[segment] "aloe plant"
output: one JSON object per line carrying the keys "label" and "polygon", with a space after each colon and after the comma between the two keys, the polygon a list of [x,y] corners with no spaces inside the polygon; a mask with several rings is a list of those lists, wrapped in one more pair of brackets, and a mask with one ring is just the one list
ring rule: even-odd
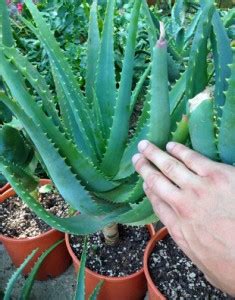
{"label": "aloe plant", "polygon": [[[89,33],[87,55],[87,70],[85,92],[81,89],[63,52],[58,45],[52,32],[31,0],[26,0],[25,3],[32,15],[35,25],[22,19],[40,41],[48,54],[56,88],[56,94],[51,92],[44,79],[33,65],[15,48],[10,28],[10,24],[4,0],[0,0],[0,72],[8,91],[0,93],[0,98],[11,110],[20,121],[35,147],[39,157],[55,185],[63,197],[73,208],[81,214],[64,219],[56,217],[45,211],[33,196],[35,185],[30,186],[30,179],[35,183],[35,178],[27,172],[27,186],[23,178],[26,174],[21,166],[0,155],[0,169],[20,196],[35,213],[51,226],[63,231],[75,234],[88,234],[103,229],[108,243],[114,244],[118,239],[117,223],[143,225],[155,221],[156,217],[148,200],[144,195],[142,181],[135,172],[131,162],[131,157],[136,151],[138,142],[144,138],[148,138],[164,149],[167,142],[172,139],[186,143],[188,137],[187,118],[185,118],[187,101],[205,88],[209,81],[205,62],[208,56],[207,43],[211,33],[213,16],[216,12],[212,1],[206,1],[198,22],[192,46],[188,68],[169,92],[167,69],[168,65],[167,48],[163,27],[156,45],[157,34],[150,35],[150,40],[153,46],[152,62],[134,87],[132,82],[134,69],[135,46],[139,15],[142,1],[146,12],[146,2],[139,0],[133,2],[133,8],[129,26],[120,82],[115,81],[113,38],[113,13],[115,5],[115,0],[108,0],[102,35],[100,36],[97,21],[97,1],[93,1],[90,12]],[[143,108],[132,137],[128,136],[130,119],[141,88],[151,68],[151,73],[149,90],[143,100]],[[214,33],[215,46],[221,51],[217,41],[221,36],[221,24],[219,18]],[[221,72],[227,72],[226,66],[219,68],[221,55],[218,55],[217,71],[219,83]],[[217,91],[221,98],[226,84]],[[149,32],[153,30],[150,23]],[[40,97],[40,102],[35,100]]]}
{"label": "aloe plant", "polygon": [[[19,299],[25,300],[30,299],[30,296],[36,276],[42,264],[48,255],[60,244],[65,240],[60,240],[54,244],[48,249],[44,252],[41,255],[35,263],[32,269],[24,283],[22,287],[20,292]],[[87,243],[86,239],[85,239],[81,261],[77,278],[77,285],[74,297],[72,298],[75,300],[85,300],[85,267],[87,251]],[[23,270],[27,265],[35,256],[39,249],[35,249],[27,257],[21,265],[15,271],[10,278],[6,287],[5,292],[2,296],[4,300],[10,300],[16,283],[20,276]],[[89,300],[96,300],[103,285],[103,281],[100,281],[97,285],[92,294],[90,295]]]}
{"label": "aloe plant", "polygon": [[[23,299],[25,300],[29,299],[32,288],[37,274],[42,264],[46,258],[57,246],[63,242],[63,240],[60,240],[54,244],[48,249],[44,252],[43,252],[34,265],[21,290],[19,299]],[[38,250],[39,249],[34,249],[31,254],[29,254],[22,264],[16,270],[12,275],[7,284],[4,295],[3,300],[10,300],[16,283],[22,272],[27,265],[35,256]]]}

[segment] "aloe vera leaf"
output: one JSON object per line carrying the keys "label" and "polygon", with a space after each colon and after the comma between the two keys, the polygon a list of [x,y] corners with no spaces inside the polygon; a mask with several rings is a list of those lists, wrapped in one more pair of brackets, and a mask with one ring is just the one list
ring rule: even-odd
{"label": "aloe vera leaf", "polygon": [[54,103],[52,99],[54,98],[45,80],[40,74],[37,70],[28,60],[28,59],[18,52],[13,48],[4,48],[3,51],[6,56],[14,63],[17,68],[32,85],[33,86],[43,102],[43,107],[44,105],[45,110],[52,118],[55,124],[61,128],[62,129],[58,115]]}
{"label": "aloe vera leaf", "polygon": [[165,40],[165,35],[163,25],[161,25],[161,32],[160,37],[154,49],[153,53],[153,57],[151,79],[151,89],[150,112],[150,124],[148,137],[151,142],[155,144],[160,148],[164,149],[166,144],[169,139],[170,133],[170,111],[169,96],[168,83],[167,60],[167,44]]}
{"label": "aloe vera leaf", "polygon": [[[107,143],[107,148],[101,165],[101,169],[107,174],[113,177],[117,172],[119,168],[119,164],[125,148],[125,144],[127,140],[128,134],[129,123],[130,113],[130,102],[132,85],[134,65],[134,61],[136,40],[137,35],[139,14],[142,0],[136,0],[132,11],[131,20],[129,27],[126,47],[122,71],[121,75],[121,79],[115,111],[112,128],[111,127],[110,137]],[[116,164],[112,163],[114,156],[115,158]]]}
{"label": "aloe vera leaf", "polygon": [[102,116],[97,97],[94,90],[94,93],[92,101],[92,108],[93,118],[95,125],[95,127],[93,131],[94,133],[94,139],[97,151],[97,155],[100,161],[102,160],[102,156],[105,150],[105,145],[104,130]]}
{"label": "aloe vera leaf", "polygon": [[[85,190],[76,176],[72,171],[70,167],[66,163],[66,159],[60,156],[58,149],[53,146],[50,142],[45,134],[41,132],[40,127],[35,126],[31,119],[27,117],[21,109],[15,104],[9,102],[8,105],[14,113],[18,116],[27,132],[31,135],[31,139],[35,144],[40,154],[43,158],[45,164],[55,185],[58,189],[61,194],[68,203],[73,207],[77,209],[82,212],[96,212],[97,208],[95,204],[91,198]],[[79,202],[74,195],[79,195]]]}
{"label": "aloe vera leaf", "polygon": [[118,221],[122,224],[127,224],[139,222],[143,220],[148,218],[153,215],[153,211],[152,206],[149,200],[145,197],[140,203],[134,203],[130,205],[132,209],[128,212],[127,213],[120,216]]}
{"label": "aloe vera leaf", "polygon": [[219,153],[221,160],[225,163],[231,164],[235,164],[235,139],[234,135],[235,125],[235,87],[235,47],[232,47],[233,55],[233,60],[230,66],[231,71],[231,75],[228,81],[228,88],[225,94],[226,99],[222,111],[222,117],[219,131],[218,144]]}
{"label": "aloe vera leaf", "polygon": [[60,85],[65,97],[64,99],[71,108],[72,112],[82,134],[84,139],[86,140],[86,136],[91,137],[92,135],[92,121],[89,112],[88,104],[84,96],[69,64],[64,54],[60,48],[43,17],[34,4],[30,0],[26,0],[25,3],[28,9],[29,9],[38,28],[39,29],[35,29],[30,22],[21,18],[24,22],[33,32],[36,35],[43,45],[48,55],[53,69],[56,73],[55,82],[57,79]]}
{"label": "aloe vera leaf", "polygon": [[175,109],[179,103],[182,98],[183,94],[184,95],[186,87],[186,81],[187,71],[185,71],[176,82],[169,93],[170,111],[171,115],[173,114]]}
{"label": "aloe vera leaf", "polygon": [[87,57],[86,81],[86,97],[90,106],[91,106],[95,88],[95,82],[98,63],[98,56],[100,44],[99,32],[97,16],[97,0],[92,3],[90,11],[90,18],[88,36]]}
{"label": "aloe vera leaf", "polygon": [[10,279],[5,290],[5,292],[3,300],[11,300],[11,295],[14,288],[14,286],[20,275],[23,270],[29,262],[35,255],[38,250],[39,249],[34,249],[30,255],[28,255],[28,256],[21,265],[13,274]]}
{"label": "aloe vera leaf", "polygon": [[208,40],[211,30],[211,22],[215,9],[213,1],[208,1],[205,6],[199,20],[193,41],[190,55],[188,65],[187,75],[186,94],[188,99],[191,99],[206,88],[208,82],[207,69],[207,53],[208,55],[207,44]]}
{"label": "aloe vera leaf", "polygon": [[104,283],[104,280],[103,280],[99,282],[95,288],[92,294],[90,295],[89,300],[96,300],[102,287]]}
{"label": "aloe vera leaf", "polygon": [[[111,189],[117,186],[109,180],[102,174],[95,167],[81,152],[77,150],[71,141],[67,140],[63,134],[53,124],[50,119],[44,115],[20,81],[20,75],[11,69],[9,64],[3,58],[1,61],[1,67],[0,71],[4,76],[4,78],[8,85],[14,98],[19,102],[22,108],[18,107],[15,102],[11,102],[8,98],[4,101],[8,106],[11,105],[11,110],[17,110],[18,116],[21,120],[23,124],[22,118],[29,120],[25,122],[33,123],[32,126],[27,126],[27,131],[43,159],[51,175],[58,177],[59,170],[57,174],[53,168],[53,153],[58,157],[60,156],[57,149],[59,146],[61,153],[62,157],[59,158],[60,160],[66,157],[66,163],[68,162],[76,171],[84,181],[89,183],[89,185],[96,187],[100,190]],[[27,115],[29,115],[34,119],[30,119]],[[46,147],[52,147],[49,149],[46,150]],[[41,138],[44,142],[39,139],[40,134]],[[52,153],[49,157],[47,153]],[[23,107],[27,114],[22,110]],[[19,117],[20,113],[21,117]],[[46,160],[48,164],[47,166]]]}
{"label": "aloe vera leaf", "polygon": [[[151,53],[153,56],[153,49],[154,49],[157,38],[159,35],[159,30],[154,23],[152,17],[151,13],[147,4],[146,1],[143,1],[143,12],[145,16],[147,23],[147,29],[149,38]],[[180,74],[179,67],[175,60],[169,52],[173,53],[175,57],[175,50],[174,52],[172,48],[173,46],[172,45],[168,45],[168,50],[169,50],[167,54],[168,68],[168,72],[169,80],[172,82],[179,78]],[[179,56],[179,54],[177,54],[177,59]],[[158,19],[156,21],[159,23]]]}
{"label": "aloe vera leaf", "polygon": [[[88,210],[84,208],[85,206],[89,206],[89,211],[93,210],[91,211],[95,214],[93,215],[82,213],[78,215],[72,217],[64,218],[60,218],[53,215],[45,210],[39,203],[30,193],[27,189],[15,176],[10,164],[0,157],[0,169],[9,182],[12,186],[18,195],[27,205],[30,209],[36,213],[38,217],[39,217],[49,225],[54,228],[60,230],[58,231],[67,232],[73,234],[79,234],[84,235],[93,233],[98,231],[109,224],[115,222],[117,222],[120,216],[128,211],[127,207],[116,209],[115,211],[105,215],[101,212],[97,210],[97,206],[91,199],[88,195],[84,198],[82,194],[78,192],[79,198],[78,205],[72,207],[79,206],[82,208],[78,211]],[[73,195],[76,194],[76,190],[73,190]]]}
{"label": "aloe vera leaf", "polygon": [[87,238],[85,238],[82,255],[81,257],[79,269],[77,277],[77,284],[75,293],[74,300],[85,300],[85,279],[86,275],[85,271],[86,267],[87,247]]}
{"label": "aloe vera leaf", "polygon": [[[38,31],[30,22],[25,19],[21,17],[22,22],[35,34],[44,45],[49,54],[49,58],[51,58],[51,62],[52,72],[57,92],[57,95],[59,102],[64,124],[66,127],[66,131],[75,142],[77,142],[77,146],[81,148],[95,163],[95,158],[96,158],[91,145],[92,137],[95,135],[91,131],[92,125],[91,119],[85,108],[76,101],[80,99],[84,105],[86,102],[82,94],[79,90],[79,86],[76,86],[77,82],[71,79],[73,75],[67,62],[64,58],[64,56],[53,37],[48,28],[48,34],[51,38],[52,45],[47,46],[44,42],[43,37],[41,37]],[[55,47],[57,56],[54,58],[54,53],[52,50],[53,46]],[[66,86],[67,83],[70,84],[70,80],[66,77],[70,77],[72,86]],[[61,58],[58,62],[57,55]],[[87,126],[82,126],[84,122]],[[84,132],[85,129],[90,132]],[[65,83],[67,79],[69,82]],[[60,64],[62,64],[62,70]],[[43,19],[40,20],[43,22]]]}
{"label": "aloe vera leaf", "polygon": [[235,14],[235,7],[230,9],[229,10],[227,13],[222,19],[224,26],[227,27],[232,26],[234,24]]}
{"label": "aloe vera leaf", "polygon": [[184,115],[183,114],[181,121],[177,123],[177,127],[175,131],[172,134],[171,140],[179,143],[184,144],[187,142],[189,135],[189,124],[188,116]]}
{"label": "aloe vera leaf", "polygon": [[135,183],[128,183],[124,184],[124,183],[115,189],[114,190],[102,193],[96,193],[96,196],[107,201],[113,202],[116,203],[125,203],[129,202],[127,200],[130,194],[135,186]]}
{"label": "aloe vera leaf", "polygon": [[180,0],[176,1],[172,9],[172,18],[173,26],[176,27],[178,26],[179,27],[183,26],[185,19],[185,1],[183,0]]}
{"label": "aloe vera leaf", "polygon": [[190,110],[189,119],[189,129],[191,141],[194,150],[195,150],[209,158],[214,160],[218,160],[218,151],[216,145],[215,131],[214,116],[214,111],[213,102],[211,98],[211,90],[207,89],[195,97],[189,101],[189,112]]}
{"label": "aloe vera leaf", "polygon": [[131,159],[133,155],[137,152],[137,146],[140,141],[147,138],[147,135],[149,130],[148,125],[149,127],[149,112],[150,108],[149,103],[149,94],[147,94],[143,109],[140,117],[137,124],[134,135],[128,142],[127,144],[121,160],[119,170],[115,177],[113,178],[116,180],[122,179],[128,177],[135,172]]}
{"label": "aloe vera leaf", "polygon": [[107,4],[106,12],[101,40],[100,51],[99,55],[97,72],[96,79],[96,87],[95,91],[98,99],[102,117],[105,132],[104,133],[105,138],[109,137],[110,128],[112,124],[112,119],[114,112],[114,107],[116,104],[116,90],[115,71],[114,67],[113,30],[113,16],[114,14],[115,0],[109,0]]}
{"label": "aloe vera leaf", "polygon": [[5,0],[0,0],[0,46],[4,46],[3,45],[10,47],[14,45],[14,42],[10,24],[9,14],[6,2]]}
{"label": "aloe vera leaf", "polygon": [[213,32],[211,35],[212,48],[213,52],[215,69],[215,99],[219,115],[221,115],[220,106],[223,106],[225,102],[225,97],[224,93],[227,89],[228,85],[226,79],[228,79],[230,75],[230,70],[228,66],[232,61],[232,51],[230,45],[230,41],[228,37],[225,29],[219,14],[217,10],[214,14],[212,21],[213,28]]}
{"label": "aloe vera leaf", "polygon": [[79,150],[83,152],[83,154],[90,158],[95,165],[97,162],[97,160],[95,152],[91,145],[90,140],[85,134],[84,136],[84,132],[79,129],[81,128],[78,124],[78,120],[79,118],[79,123],[81,126],[81,121],[78,116],[75,118],[73,110],[70,105],[68,105],[66,101],[65,102],[66,97],[61,86],[57,77],[56,73],[52,67],[52,71],[54,79],[56,91],[57,98],[61,112],[62,120],[64,127],[66,133],[74,143]]}
{"label": "aloe vera leaf", "polygon": [[193,19],[189,25],[186,29],[185,36],[185,42],[186,44],[184,48],[186,48],[190,45],[188,45],[189,41],[194,34],[200,18],[202,12],[201,10],[197,10],[199,11],[194,15]]}
{"label": "aloe vera leaf", "polygon": [[20,299],[22,300],[29,299],[32,288],[37,274],[39,270],[39,269],[47,256],[59,245],[65,240],[60,240],[54,244],[48,249],[44,252],[42,254],[37,261],[33,267],[31,271],[24,284],[24,286],[21,292],[21,294]]}
{"label": "aloe vera leaf", "polygon": [[20,165],[25,165],[25,166],[30,162],[28,158],[31,158],[31,150],[32,150],[27,144],[25,139],[20,131],[8,125],[3,125],[0,129],[0,155],[5,157],[6,158],[11,161],[19,164]]}
{"label": "aloe vera leaf", "polygon": [[151,69],[151,64],[149,64],[145,71],[142,75],[141,77],[137,83],[135,88],[133,92],[132,93],[130,105],[130,113],[132,113],[138,98],[140,93],[147,78],[150,73]]}

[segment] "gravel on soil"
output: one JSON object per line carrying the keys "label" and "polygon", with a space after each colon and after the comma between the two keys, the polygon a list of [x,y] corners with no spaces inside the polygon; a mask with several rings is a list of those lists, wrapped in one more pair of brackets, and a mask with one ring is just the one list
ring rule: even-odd
{"label": "gravel on soil", "polygon": [[[48,225],[38,217],[37,217],[35,213],[31,212],[30,208],[25,204],[21,200],[18,196],[13,196],[0,203],[0,234],[10,237],[21,238],[34,237],[51,229],[52,228]],[[39,194],[39,201],[46,210],[51,213],[59,217],[64,217],[68,216],[69,212],[69,206],[60,195],[54,190],[50,191],[52,192],[47,193]]]}
{"label": "gravel on soil", "polygon": [[153,281],[159,290],[170,300],[182,299],[192,299],[203,300],[207,299],[220,300],[234,300],[235,298],[231,297],[215,288],[206,280],[203,274],[181,250],[169,235],[165,239],[157,243],[149,259],[149,270]]}
{"label": "gravel on soil", "polygon": [[[150,238],[150,234],[145,226],[133,226],[119,225],[119,233],[120,239],[118,244],[114,246],[105,245],[103,233],[100,231],[88,237],[88,249],[86,266],[91,270],[105,276],[116,277],[120,277],[129,275],[135,273],[143,267],[143,256],[147,243]],[[74,252],[80,260],[82,254],[84,237],[78,236],[70,235],[70,243]]]}

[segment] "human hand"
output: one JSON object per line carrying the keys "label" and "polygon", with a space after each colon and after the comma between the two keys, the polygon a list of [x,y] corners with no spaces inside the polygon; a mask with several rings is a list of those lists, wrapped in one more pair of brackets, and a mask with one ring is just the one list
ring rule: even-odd
{"label": "human hand", "polygon": [[147,141],[141,141],[138,146],[139,152],[141,152],[133,157],[133,163],[137,172],[144,178],[144,189],[147,196],[151,202],[154,210],[164,224],[168,229],[171,236],[183,251],[198,267],[205,275],[208,280],[215,286],[233,296],[235,296],[235,167],[212,161],[180,144],[169,142],[166,153]]}

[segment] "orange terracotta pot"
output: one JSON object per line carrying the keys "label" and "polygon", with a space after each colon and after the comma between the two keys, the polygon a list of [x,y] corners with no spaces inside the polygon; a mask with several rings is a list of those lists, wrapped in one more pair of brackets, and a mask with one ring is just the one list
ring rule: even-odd
{"label": "orange terracotta pot", "polygon": [[[137,272],[131,275],[123,277],[110,277],[101,275],[86,268],[86,299],[88,299],[90,295],[93,291],[97,284],[102,280],[105,280],[97,300],[142,300],[146,293],[147,289],[146,280],[144,274],[143,268]],[[70,245],[69,240],[69,235],[66,233],[65,238],[67,247],[70,254],[72,258],[75,270],[76,273],[80,265],[80,262],[77,257],[74,253]],[[153,225],[147,225],[151,238],[155,232]]]}
{"label": "orange terracotta pot", "polygon": [[1,189],[0,187],[0,195],[6,191],[7,190],[11,188],[10,184],[9,183],[5,184]]}
{"label": "orange terracotta pot", "polygon": [[156,232],[156,233],[149,242],[145,250],[144,257],[144,271],[147,281],[149,296],[149,300],[166,300],[166,298],[157,288],[152,280],[151,276],[149,272],[148,265],[148,261],[151,254],[157,242],[163,239],[168,235],[168,231],[166,227],[165,227]]}
{"label": "orange terracotta pot", "polygon": [[[20,266],[24,260],[34,249],[39,248],[39,249],[34,258],[30,262],[24,270],[22,274],[26,275],[30,272],[32,267],[35,263],[40,255],[47,249],[55,243],[60,240],[64,238],[64,233],[58,231],[54,229],[48,231],[35,237],[23,238],[10,238],[0,234],[0,242],[2,242],[13,263],[16,267]],[[65,241],[57,246],[47,257],[40,268],[36,278],[38,280],[46,280],[58,276],[64,272],[68,268],[71,263],[71,259],[67,249]],[[3,201],[8,198],[15,195],[15,191],[11,188],[2,195]],[[47,179],[40,180],[40,185],[44,185],[52,182]]]}

